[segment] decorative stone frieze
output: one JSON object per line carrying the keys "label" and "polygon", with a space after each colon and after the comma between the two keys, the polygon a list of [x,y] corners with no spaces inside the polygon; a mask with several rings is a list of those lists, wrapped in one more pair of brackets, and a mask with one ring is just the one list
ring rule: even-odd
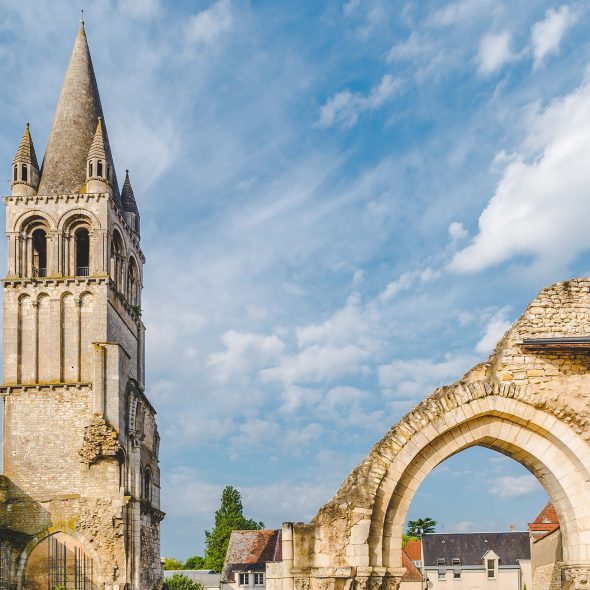
{"label": "decorative stone frieze", "polygon": [[585,566],[564,566],[562,570],[563,574],[563,590],[590,590],[590,565]]}

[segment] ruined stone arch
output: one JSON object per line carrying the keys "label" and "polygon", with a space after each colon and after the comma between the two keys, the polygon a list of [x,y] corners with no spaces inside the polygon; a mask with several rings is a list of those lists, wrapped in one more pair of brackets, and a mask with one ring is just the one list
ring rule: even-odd
{"label": "ruined stone arch", "polygon": [[433,468],[451,456],[473,446],[484,446],[504,454],[522,464],[536,477],[552,500],[560,520],[563,545],[562,577],[565,590],[579,590],[590,576],[590,279],[576,279],[545,288],[501,340],[488,360],[472,369],[455,384],[437,389],[388,431],[363,462],[350,474],[334,497],[322,507],[309,524],[285,524],[283,530],[283,555],[287,557],[281,571],[270,572],[269,579],[282,578],[282,589],[340,590],[357,589],[392,590],[398,587],[404,570],[402,566],[402,534],[409,506],[419,486]]}
{"label": "ruined stone arch", "polygon": [[17,562],[17,569],[16,573],[17,585],[17,590],[23,590],[27,588],[43,590],[48,586],[40,584],[36,585],[26,578],[31,565],[30,561],[36,550],[42,552],[46,555],[46,551],[43,545],[49,542],[52,537],[60,536],[63,539],[70,540],[73,546],[78,546],[87,554],[92,561],[93,565],[93,577],[92,582],[96,588],[102,587],[105,581],[105,577],[98,554],[90,542],[81,534],[78,531],[71,529],[65,522],[48,528],[34,536],[28,544],[24,548]]}

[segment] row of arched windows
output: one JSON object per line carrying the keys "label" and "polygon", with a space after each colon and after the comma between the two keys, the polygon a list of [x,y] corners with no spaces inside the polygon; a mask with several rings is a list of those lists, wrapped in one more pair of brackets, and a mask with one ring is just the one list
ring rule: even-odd
{"label": "row of arched windows", "polygon": [[[54,257],[59,250],[60,263],[49,263],[48,228],[43,218],[31,218],[25,228],[17,248],[17,259],[13,271],[22,276],[47,277],[48,263],[54,268],[59,268],[60,273],[67,276],[87,277],[104,267],[105,262],[92,260],[95,255],[101,257],[102,242],[95,246],[91,232],[91,228],[84,218],[76,219],[68,225],[68,230],[61,239],[59,248],[51,251]],[[106,262],[109,273],[116,286],[118,292],[126,298],[130,305],[135,307],[140,305],[141,279],[138,263],[133,256],[127,256],[121,234],[115,229],[112,234],[109,256]]]}

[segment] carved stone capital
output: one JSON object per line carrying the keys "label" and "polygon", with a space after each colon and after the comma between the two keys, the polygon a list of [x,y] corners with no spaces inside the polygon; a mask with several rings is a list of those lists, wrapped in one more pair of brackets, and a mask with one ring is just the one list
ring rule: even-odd
{"label": "carved stone capital", "polygon": [[399,590],[401,583],[401,578],[392,576],[387,576],[383,578],[382,590]]}
{"label": "carved stone capital", "polygon": [[309,578],[295,578],[294,580],[294,584],[295,590],[310,590],[310,583]]}
{"label": "carved stone capital", "polygon": [[567,566],[567,565],[562,568],[562,576],[564,584],[563,587],[564,590],[590,590],[590,565],[580,566]]}

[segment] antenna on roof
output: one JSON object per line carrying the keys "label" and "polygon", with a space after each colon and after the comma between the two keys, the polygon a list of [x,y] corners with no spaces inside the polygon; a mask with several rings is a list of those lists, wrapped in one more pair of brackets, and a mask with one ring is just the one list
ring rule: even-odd
{"label": "antenna on roof", "polygon": [[82,26],[83,25],[85,24],[84,17],[84,11],[85,10],[81,9],[81,18],[80,22]]}

